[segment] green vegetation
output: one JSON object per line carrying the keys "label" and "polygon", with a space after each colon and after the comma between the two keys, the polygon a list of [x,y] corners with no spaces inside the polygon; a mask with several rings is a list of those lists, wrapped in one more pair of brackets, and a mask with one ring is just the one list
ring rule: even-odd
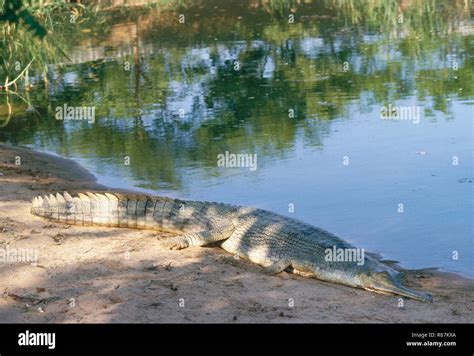
{"label": "green vegetation", "polygon": [[[205,2],[158,1],[146,7],[114,8],[100,2],[87,6],[51,0],[27,9],[46,32],[42,39],[31,20],[28,27],[11,19],[3,23],[2,58],[0,80],[22,78],[17,94],[25,97],[5,99],[25,117],[10,121],[0,133],[0,139],[14,143],[37,143],[66,156],[72,153],[124,170],[119,174],[130,174],[150,188],[181,184],[175,167],[193,162],[208,166],[211,175],[217,154],[227,149],[252,151],[263,155],[285,155],[293,150],[298,134],[302,132],[305,145],[320,146],[334,118],[351,118],[354,108],[361,113],[370,111],[375,106],[412,98],[422,103],[428,112],[442,112],[449,118],[452,99],[471,101],[474,96],[474,35],[468,31],[473,1],[408,1],[370,0],[354,1],[324,0],[310,2],[262,1],[223,2],[210,0]],[[95,106],[96,123],[65,123],[54,119],[54,107],[68,105]],[[129,155],[134,163],[129,169],[122,164],[123,155]],[[34,107],[41,115],[24,114],[27,107]],[[182,12],[187,20],[185,25],[179,23],[176,16]],[[92,61],[85,54],[104,52]],[[288,24],[289,13],[295,13],[295,24]],[[71,25],[70,16],[75,14],[77,21]],[[234,67],[236,60],[241,66],[237,72]],[[294,118],[289,118],[289,109],[294,110]],[[16,62],[21,63],[20,70],[14,67]],[[185,107],[182,117],[177,112]]]}
{"label": "green vegetation", "polygon": [[40,6],[39,2],[35,1],[9,0],[0,0],[0,7],[2,11],[0,15],[0,24],[2,33],[0,39],[0,50],[2,54],[0,62],[1,75],[0,79],[2,84],[1,88],[10,90],[13,85],[17,89],[17,82],[19,79],[28,80],[28,71],[31,65],[46,75],[48,63],[55,63],[58,56],[61,52],[60,48],[46,35],[48,31],[46,23],[52,23],[52,13],[64,2],[54,2],[53,4]]}

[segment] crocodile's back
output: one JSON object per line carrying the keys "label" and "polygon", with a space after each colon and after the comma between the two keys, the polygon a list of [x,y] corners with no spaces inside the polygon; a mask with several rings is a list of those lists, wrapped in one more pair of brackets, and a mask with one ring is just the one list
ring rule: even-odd
{"label": "crocodile's back", "polygon": [[264,210],[248,208],[239,208],[234,219],[235,232],[220,245],[226,250],[264,266],[268,266],[284,258],[293,258],[302,262],[306,261],[313,264],[324,260],[324,254],[327,248],[351,248],[351,245],[334,235],[324,230],[294,219]]}
{"label": "crocodile's back", "polygon": [[173,232],[179,234],[211,230],[224,223],[232,223],[234,230],[228,239],[223,242],[221,246],[228,251],[264,266],[269,265],[285,256],[290,256],[301,261],[309,260],[314,261],[324,257],[324,250],[333,246],[344,248],[350,245],[328,232],[297,220],[264,210],[212,202],[189,201],[149,195],[114,193],[79,193],[75,198],[65,192],[64,194],[48,195],[34,199],[31,210],[32,213],[49,219],[76,225],[91,225],[148,229]]}

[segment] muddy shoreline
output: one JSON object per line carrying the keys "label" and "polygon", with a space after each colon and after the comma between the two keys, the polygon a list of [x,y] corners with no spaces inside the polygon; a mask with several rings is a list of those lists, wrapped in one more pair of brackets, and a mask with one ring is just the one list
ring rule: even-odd
{"label": "muddy shoreline", "polygon": [[38,322],[90,323],[119,322],[157,323],[161,322],[182,323],[198,322],[213,323],[263,322],[294,323],[400,323],[472,323],[474,319],[474,280],[456,274],[429,269],[406,271],[405,286],[433,294],[434,304],[404,299],[402,307],[397,297],[382,295],[285,273],[278,276],[270,276],[263,273],[260,267],[233,257],[219,248],[192,248],[180,251],[170,251],[162,247],[163,240],[170,235],[147,231],[125,229],[75,226],[53,223],[29,214],[30,201],[35,195],[67,190],[71,192],[105,190],[109,189],[98,184],[94,176],[73,161],[23,148],[0,145],[0,249],[4,251],[34,249],[38,254],[37,262],[8,260],[0,261],[0,323]]}

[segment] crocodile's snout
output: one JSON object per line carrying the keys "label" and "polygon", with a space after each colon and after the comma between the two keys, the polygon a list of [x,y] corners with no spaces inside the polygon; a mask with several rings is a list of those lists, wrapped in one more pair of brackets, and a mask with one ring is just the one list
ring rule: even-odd
{"label": "crocodile's snout", "polygon": [[383,272],[369,273],[359,276],[362,283],[362,287],[367,290],[376,292],[381,293],[387,293],[394,294],[417,300],[427,302],[432,302],[433,300],[432,296],[428,293],[418,292],[405,287],[401,283],[400,278],[389,273],[385,271]]}

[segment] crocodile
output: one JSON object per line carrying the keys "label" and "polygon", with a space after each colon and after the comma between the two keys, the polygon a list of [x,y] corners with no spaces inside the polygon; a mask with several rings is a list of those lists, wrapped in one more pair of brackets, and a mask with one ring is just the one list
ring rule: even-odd
{"label": "crocodile", "polygon": [[155,230],[173,233],[177,235],[166,240],[167,248],[177,250],[195,246],[218,245],[228,252],[262,266],[268,273],[275,274],[285,271],[329,282],[336,283],[380,293],[396,295],[418,300],[432,302],[431,294],[412,290],[402,285],[403,273],[396,270],[369,254],[364,254],[362,261],[328,259],[328,250],[350,251],[355,247],[329,232],[298,220],[261,209],[213,202],[191,201],[158,196],[112,192],[89,192],[79,193],[73,197],[67,192],[34,197],[30,213],[59,222],[87,226],[100,226]]}

